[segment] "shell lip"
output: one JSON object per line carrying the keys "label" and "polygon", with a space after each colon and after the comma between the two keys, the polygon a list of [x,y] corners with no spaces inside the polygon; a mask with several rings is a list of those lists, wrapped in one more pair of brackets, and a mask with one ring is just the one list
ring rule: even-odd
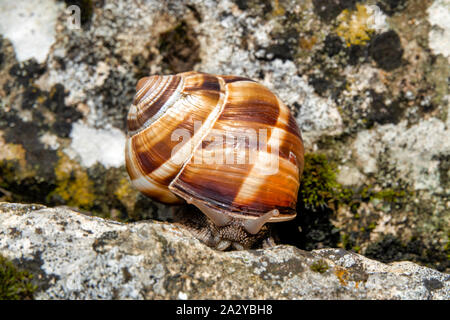
{"label": "shell lip", "polygon": [[[261,211],[253,211],[256,214],[252,214],[251,215],[252,211],[247,211],[237,208],[225,208],[224,205],[210,199],[207,201],[198,197],[192,193],[175,186],[174,185],[175,179],[168,187],[171,192],[185,200],[189,203],[198,206],[194,203],[199,203],[200,205],[216,211],[219,211],[224,214],[230,217],[243,220],[254,220],[259,219],[265,212],[271,210]],[[281,222],[288,221],[293,219],[297,216],[297,212],[293,208],[277,207],[272,208],[274,209],[278,209],[280,213],[276,216],[272,216],[267,222]]]}

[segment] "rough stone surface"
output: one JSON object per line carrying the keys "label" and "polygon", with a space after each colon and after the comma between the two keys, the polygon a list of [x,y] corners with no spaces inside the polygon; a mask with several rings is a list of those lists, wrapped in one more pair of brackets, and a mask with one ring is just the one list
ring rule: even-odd
{"label": "rough stone surface", "polygon": [[[38,203],[49,205],[66,205],[123,221],[135,221],[146,218],[170,219],[170,208],[145,198],[130,186],[122,153],[125,133],[125,118],[138,79],[149,74],[167,74],[191,70],[250,77],[268,86],[291,108],[302,131],[307,152],[324,153],[339,170],[339,182],[355,194],[349,202],[336,204],[331,211],[315,213],[303,211],[299,218],[309,223],[308,243],[302,249],[338,246],[384,261],[407,259],[448,272],[450,268],[450,189],[449,18],[449,0],[418,0],[402,1],[380,0],[357,1],[337,0],[249,0],[193,0],[171,1],[147,0],[94,0],[88,1],[22,0],[1,2],[0,18],[0,201]],[[65,8],[73,2],[80,6],[80,28],[74,28],[73,18]],[[298,236],[298,227],[293,227],[292,239]]]}
{"label": "rough stone surface", "polygon": [[63,207],[49,208],[43,206],[0,203],[0,254],[34,273],[38,289],[35,298],[42,299],[235,299],[450,299],[450,276],[410,262],[381,263],[342,249],[322,249],[308,252],[289,246],[277,246],[263,250],[220,252],[213,250],[197,241],[185,230],[172,224],[150,221],[125,224],[96,217],[90,217]]}
{"label": "rough stone surface", "polygon": [[59,10],[61,6],[58,7],[52,0],[41,0],[38,6],[36,2],[25,0],[19,0],[15,1],[3,1],[0,5],[0,33],[9,38],[13,44],[15,49],[16,55],[18,61],[24,61],[33,58],[40,63],[45,62],[51,46],[54,42],[56,32],[55,28]]}

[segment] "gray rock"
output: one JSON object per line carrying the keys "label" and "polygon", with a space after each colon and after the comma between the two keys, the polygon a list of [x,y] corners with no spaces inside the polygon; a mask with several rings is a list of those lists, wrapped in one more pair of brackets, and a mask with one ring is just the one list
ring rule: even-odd
{"label": "gray rock", "polygon": [[399,262],[384,264],[341,249],[321,249],[308,252],[289,246],[278,246],[262,250],[220,252],[210,249],[192,237],[186,230],[173,224],[151,221],[126,224],[84,215],[64,207],[49,208],[42,206],[0,203],[0,254],[38,275],[34,279],[40,286],[34,298],[43,299],[216,299],[450,299],[450,275],[408,262]]}
{"label": "gray rock", "polygon": [[[274,91],[291,109],[302,131],[306,152],[323,153],[340,169],[339,182],[351,189],[355,196],[351,203],[340,203],[329,222],[338,232],[333,244],[364,253],[377,252],[373,257],[385,261],[409,259],[449,272],[450,196],[450,111],[448,78],[450,74],[448,0],[374,1],[363,2],[298,0],[294,1],[183,0],[175,1],[145,0],[127,1],[123,0],[79,1],[82,25],[76,26],[66,1],[48,0],[0,1],[0,201],[38,203],[50,206],[69,205],[101,216],[130,221],[152,218],[170,219],[170,209],[144,197],[131,187],[124,165],[125,119],[138,79],[149,74],[166,74],[192,70],[222,74],[233,74],[253,78]],[[383,244],[389,236],[395,236],[399,253],[384,255]],[[309,246],[319,248],[323,244],[314,240]]]}

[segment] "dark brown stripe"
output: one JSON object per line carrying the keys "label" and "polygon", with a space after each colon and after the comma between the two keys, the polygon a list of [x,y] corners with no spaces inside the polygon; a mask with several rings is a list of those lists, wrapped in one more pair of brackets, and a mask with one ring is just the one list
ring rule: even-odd
{"label": "dark brown stripe", "polygon": [[137,93],[147,82],[147,81],[151,80],[151,78],[149,75],[148,77],[144,77],[139,80],[137,84],[135,89]]}
{"label": "dark brown stripe", "polygon": [[276,208],[290,208],[295,209],[295,205],[296,201],[299,184],[298,179],[298,171],[293,171],[291,166],[288,166],[284,163],[280,163],[279,167],[279,171],[277,174],[261,177],[265,184],[259,188],[256,193],[249,198],[240,200],[240,202],[236,201],[233,202],[233,206],[243,208],[241,207],[246,207],[257,212],[266,212]]}
{"label": "dark brown stripe", "polygon": [[187,92],[191,93],[194,91],[216,91],[216,92],[220,91],[220,84],[217,78],[217,77],[209,75],[203,74],[202,73],[201,77],[196,77],[195,80],[199,79],[202,81],[198,83],[192,83],[188,79],[186,86],[184,87],[184,91]]}
{"label": "dark brown stripe", "polygon": [[[298,184],[288,183],[285,177],[288,173],[283,171],[280,174],[270,177],[268,183],[265,187],[260,189],[256,195],[245,203],[239,203],[234,200],[246,176],[244,173],[238,174],[227,174],[227,170],[217,170],[216,168],[194,167],[189,164],[189,169],[182,172],[173,185],[174,188],[187,195],[206,202],[214,207],[224,209],[234,213],[249,214],[255,216],[259,216],[275,208],[279,209],[282,214],[291,214],[295,213],[296,195]],[[248,173],[252,169],[248,168],[244,169]],[[231,166],[227,166],[228,171]]]}
{"label": "dark brown stripe", "polygon": [[288,124],[287,125],[285,128],[285,130],[297,136],[302,140],[301,133],[298,126],[296,121],[291,112],[289,112]]}
{"label": "dark brown stripe", "polygon": [[185,169],[174,184],[174,186],[183,190],[191,195],[195,195],[199,199],[214,203],[222,208],[231,206],[247,174],[251,169],[251,165],[212,165],[208,167],[201,164],[198,165],[191,163]]}
{"label": "dark brown stripe", "polygon": [[[148,145],[151,146],[153,142],[149,141],[146,143],[145,134],[139,134],[133,137],[133,150],[135,150],[136,156],[141,166],[141,169],[146,176],[157,169],[169,159],[171,158],[173,148],[181,143],[181,141],[172,141],[171,137],[172,131],[167,135],[160,137],[159,141],[150,148],[141,148],[139,145]],[[194,129],[194,122],[191,114],[187,114],[181,123],[172,130],[181,129],[187,129],[193,137]],[[139,148],[144,150],[142,152],[138,152]],[[182,141],[182,143],[186,143],[186,141]],[[139,144],[136,144],[139,140]]]}
{"label": "dark brown stripe", "polygon": [[221,76],[223,75],[219,76],[228,84],[229,83],[241,81],[247,81],[256,82],[253,80],[248,78],[237,76]]}
{"label": "dark brown stripe", "polygon": [[255,98],[250,98],[244,101],[240,101],[239,103],[227,103],[223,112],[219,118],[219,120],[232,120],[242,122],[252,122],[269,125],[275,125],[277,122],[279,111],[278,106],[275,106],[272,104],[262,100],[258,100],[255,96]]}
{"label": "dark brown stripe", "polygon": [[[246,86],[242,86],[242,91],[238,83],[227,87],[228,91],[228,99],[218,120],[214,126],[214,130],[219,132],[227,130],[226,134],[235,136],[231,144],[235,147],[237,146],[238,138],[245,128],[252,128],[259,139],[259,129],[265,129],[267,124],[274,125],[277,121],[279,113],[279,108],[277,100],[270,91],[258,85]],[[209,181],[211,173],[202,172],[201,177],[196,181],[187,178],[191,170],[191,164],[186,167],[181,178],[184,184],[190,187],[192,183],[196,185],[191,187],[205,199],[214,202],[217,206],[226,207],[233,211],[237,211],[243,209],[236,207],[234,201],[254,164],[249,164],[249,151],[248,140],[243,145],[239,145],[239,149],[236,150],[237,153],[244,152],[246,156],[245,159],[245,164],[226,164],[215,168],[220,174],[221,179],[217,180]],[[227,176],[226,173],[230,168],[236,170],[233,175]],[[202,190],[201,186],[206,186],[206,191]],[[271,132],[266,133],[269,140]],[[226,141],[226,136],[224,143],[231,143]]]}
{"label": "dark brown stripe", "polygon": [[294,164],[299,165],[299,161],[303,158],[303,151],[304,153],[303,145],[301,141],[298,137],[288,133],[285,137],[280,143],[279,150],[280,157],[281,157],[290,161]]}
{"label": "dark brown stripe", "polygon": [[128,133],[130,131],[134,131],[138,129],[139,127],[139,125],[136,119],[133,119],[133,120],[128,117],[127,120],[127,129]]}
{"label": "dark brown stripe", "polygon": [[[285,212],[288,207],[295,210],[296,200],[296,187],[293,191],[294,186],[289,184],[290,190],[284,190],[284,191],[279,188],[260,188],[258,192],[253,199],[250,199],[249,203],[241,204],[234,202],[232,207],[239,208],[242,210],[250,210],[258,214],[262,214],[269,211],[273,210],[275,208],[283,208]],[[267,184],[273,185],[275,184],[282,185],[286,182],[280,179],[276,179],[272,181],[267,181]]]}
{"label": "dark brown stripe", "polygon": [[[284,139],[280,145],[280,156],[291,161],[293,163],[299,165],[303,163],[303,157],[304,149],[302,137],[296,121],[291,112],[289,112],[288,124],[281,128],[287,131]],[[292,157],[291,152],[296,156]],[[297,161],[293,161],[295,157]]]}
{"label": "dark brown stripe", "polygon": [[[237,205],[227,202],[222,199],[205,198],[205,195],[203,191],[206,188],[203,186],[197,189],[193,189],[190,184],[188,184],[183,181],[178,180],[172,185],[179,195],[185,198],[192,197],[203,202],[206,205],[212,208],[221,209],[234,214],[241,214],[244,219],[246,215],[256,216],[260,216],[267,212],[276,208],[280,211],[280,216],[290,216],[296,214],[295,207],[295,201],[291,202],[289,206],[282,206],[278,205],[272,206],[268,206],[260,202],[256,202],[250,206],[246,205]],[[212,197],[215,197],[212,192]]]}
{"label": "dark brown stripe", "polygon": [[[254,165],[249,163],[248,141],[243,144],[237,144],[238,139],[227,140],[227,135],[237,138],[242,131],[240,127],[240,123],[227,123],[228,132],[221,128],[220,121],[217,121],[211,132],[203,139],[202,146],[204,151],[212,151],[216,149],[223,151],[225,147],[232,148],[236,150],[234,157],[234,163],[227,163],[226,154],[222,154],[224,163],[216,163],[212,164],[202,163],[188,163],[174,185],[193,196],[214,204],[219,207],[229,207],[231,206],[248,174]],[[245,162],[238,165],[236,153],[239,154],[245,153]],[[223,144],[219,145],[215,139],[216,134],[221,135]],[[201,154],[199,150],[196,150],[196,159],[201,159]]]}
{"label": "dark brown stripe", "polygon": [[188,94],[192,95],[190,96],[194,96],[198,99],[201,100],[202,104],[200,104],[197,106],[193,106],[193,111],[198,110],[204,106],[205,104],[209,105],[213,105],[215,106],[218,102],[220,98],[220,92],[218,91],[204,90],[202,91],[194,91]]}
{"label": "dark brown stripe", "polygon": [[224,120],[229,120],[236,121],[242,125],[242,122],[251,122],[269,125],[276,125],[280,111],[277,98],[273,93],[263,86],[257,83],[237,82],[226,86],[228,91],[228,97],[219,121]]}

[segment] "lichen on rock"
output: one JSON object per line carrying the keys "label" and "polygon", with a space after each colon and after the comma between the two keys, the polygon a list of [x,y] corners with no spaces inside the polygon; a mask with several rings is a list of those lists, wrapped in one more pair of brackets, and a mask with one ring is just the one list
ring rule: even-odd
{"label": "lichen on rock", "polygon": [[49,197],[61,197],[64,202],[70,206],[88,209],[91,207],[94,200],[94,195],[93,184],[90,180],[86,172],[82,170],[78,163],[70,160],[67,156],[62,153],[58,153],[60,158],[55,168],[56,183],[57,187],[49,195]]}
{"label": "lichen on rock", "polygon": [[181,298],[194,299],[304,299],[437,299],[448,300],[450,296],[450,283],[448,275],[410,262],[400,262],[384,264],[341,249],[326,249],[306,251],[290,246],[277,246],[267,249],[218,252],[195,240],[185,228],[171,224],[153,221],[125,224],[84,215],[62,207],[50,208],[8,203],[0,203],[0,254],[12,261],[25,267],[36,276],[31,279],[36,288],[34,299],[177,299]]}
{"label": "lichen on rock", "polygon": [[[138,79],[149,74],[167,74],[192,70],[221,74],[234,74],[255,79],[274,91],[293,113],[302,132],[307,153],[311,155],[323,154],[335,175],[337,188],[344,194],[323,202],[322,208],[313,212],[306,210],[307,197],[299,202],[299,216],[293,224],[282,224],[276,227],[288,231],[283,241],[305,249],[339,246],[388,261],[390,257],[410,259],[448,272],[449,181],[449,104],[448,77],[450,70],[446,37],[448,33],[447,1],[415,0],[408,1],[370,0],[243,1],[237,0],[211,1],[186,0],[167,3],[159,1],[46,1],[27,26],[21,25],[21,19],[12,19],[21,12],[7,4],[2,4],[0,30],[0,200],[72,206],[100,216],[126,221],[149,219],[170,220],[172,209],[142,196],[129,183],[123,163],[123,146],[125,135],[125,119]],[[66,7],[75,2],[82,12],[80,30],[69,27]],[[19,35],[26,35],[42,21],[49,22],[32,41],[19,42]],[[379,254],[387,243],[393,243],[398,252],[385,257]],[[18,1],[27,4],[21,10],[29,14],[34,1]],[[41,39],[45,45],[35,46]],[[17,29],[25,32],[12,34]]]}

